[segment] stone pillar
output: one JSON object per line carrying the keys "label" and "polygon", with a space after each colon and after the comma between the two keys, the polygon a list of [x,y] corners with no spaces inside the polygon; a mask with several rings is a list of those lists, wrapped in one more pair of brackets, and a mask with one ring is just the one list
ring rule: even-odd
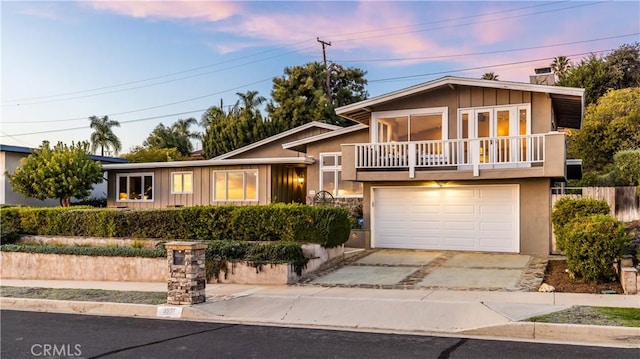
{"label": "stone pillar", "polygon": [[168,286],[167,303],[174,305],[189,305],[203,303],[206,299],[205,292],[206,280],[205,257],[206,244],[198,242],[171,242],[164,244],[167,251],[169,273]]}

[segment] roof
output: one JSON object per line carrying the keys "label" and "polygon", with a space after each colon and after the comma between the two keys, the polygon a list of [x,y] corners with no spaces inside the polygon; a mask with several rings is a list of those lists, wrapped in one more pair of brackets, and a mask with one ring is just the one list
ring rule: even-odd
{"label": "roof", "polygon": [[323,129],[334,130],[341,129],[342,127],[334,125],[313,121],[294,128],[280,133],[232,151],[226,153],[213,158],[213,160],[219,160],[226,159],[259,147],[275,141],[297,133],[314,127],[325,128]]}
{"label": "roof", "polygon": [[336,115],[361,123],[368,123],[372,111],[371,107],[389,102],[408,96],[446,86],[453,88],[457,86],[466,86],[537,92],[547,93],[552,100],[553,109],[557,119],[558,127],[581,128],[584,105],[584,89],[578,88],[543,85],[516,82],[487,80],[447,76],[378,96],[352,104],[336,108]]}
{"label": "roof", "polygon": [[362,124],[358,124],[351,126],[318,135],[313,136],[284,144],[281,146],[285,149],[289,149],[294,150],[300,152],[306,152],[306,146],[307,144],[331,138],[365,129],[367,129],[369,126]]}
{"label": "roof", "polygon": [[129,163],[121,164],[105,164],[101,167],[105,170],[120,170],[143,169],[166,168],[204,167],[209,166],[249,165],[268,164],[313,164],[315,159],[307,157],[279,157],[277,158],[253,158],[231,159],[223,159],[219,160],[215,159],[205,160],[180,161],[158,162]]}
{"label": "roof", "polygon": [[[28,147],[8,145],[4,145],[0,144],[0,151],[3,152],[22,153],[27,154],[31,154],[33,151],[33,149]],[[123,158],[113,157],[94,155],[90,155],[91,160],[99,161],[105,163],[128,163],[129,161]]]}

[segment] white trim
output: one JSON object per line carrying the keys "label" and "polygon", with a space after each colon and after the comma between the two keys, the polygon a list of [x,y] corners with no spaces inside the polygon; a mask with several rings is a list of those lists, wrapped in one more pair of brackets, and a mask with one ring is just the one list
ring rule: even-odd
{"label": "white trim", "polygon": [[[153,202],[155,199],[155,174],[152,172],[138,172],[136,173],[117,173],[116,176],[115,198],[116,202]],[[130,200],[128,191],[127,193],[127,199],[120,199],[120,178],[125,177],[141,177],[141,186],[144,187],[144,177],[150,176],[152,184],[151,185],[151,199],[144,199],[144,194],[140,192],[141,199],[131,199]],[[127,187],[129,184],[129,180],[127,180]],[[130,190],[127,188],[127,191]]]}
{"label": "white trim", "polygon": [[352,104],[340,107],[335,109],[336,114],[341,116],[349,112],[359,110],[365,107],[377,105],[383,103],[442,86],[453,85],[469,86],[491,88],[537,92],[583,97],[585,90],[580,88],[553,86],[514,82],[476,79],[447,76],[441,78],[375,97]]}
{"label": "white trim", "polygon": [[116,164],[102,165],[103,170],[147,169],[164,168],[206,167],[211,166],[244,165],[275,164],[313,164],[315,159],[306,157],[271,157],[269,158],[257,158],[235,159],[213,160],[174,161],[168,162],[154,162],[138,163]]}
{"label": "white trim", "polygon": [[[212,173],[211,190],[212,188],[212,202],[217,203],[245,202],[259,202],[259,173],[258,169],[245,169],[243,170],[213,170]],[[228,176],[229,173],[243,173],[243,199],[229,199]],[[216,173],[225,173],[225,199],[216,199]],[[255,199],[248,199],[246,196],[246,191],[247,185],[246,174],[250,172],[255,174],[256,181],[255,186]]]}
{"label": "white trim", "polygon": [[313,121],[286,131],[280,133],[259,141],[253,143],[243,147],[226,153],[213,158],[213,160],[220,160],[225,159],[256,148],[266,144],[291,135],[299,132],[313,127],[317,127],[326,129],[331,130],[338,130],[342,128],[342,127],[334,125]]}
{"label": "white trim", "polygon": [[[171,181],[170,179],[171,185],[170,194],[192,194],[193,192],[193,171],[179,171],[175,172],[171,172],[170,175]],[[182,182],[181,185],[182,191],[176,192],[174,190],[174,176],[176,175],[181,175]],[[191,189],[190,191],[184,191],[184,185],[185,181],[184,176],[186,174],[192,175],[190,176],[191,186],[190,185]]]}

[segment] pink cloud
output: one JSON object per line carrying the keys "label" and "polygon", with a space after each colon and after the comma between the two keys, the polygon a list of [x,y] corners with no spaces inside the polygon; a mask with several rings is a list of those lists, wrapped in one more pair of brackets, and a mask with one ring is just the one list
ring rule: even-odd
{"label": "pink cloud", "polygon": [[236,2],[188,1],[169,1],[147,0],[141,0],[137,1],[91,1],[84,3],[97,10],[107,11],[137,18],[148,18],[169,20],[174,19],[180,20],[189,19],[214,22],[228,18],[240,12],[241,8],[240,3]]}

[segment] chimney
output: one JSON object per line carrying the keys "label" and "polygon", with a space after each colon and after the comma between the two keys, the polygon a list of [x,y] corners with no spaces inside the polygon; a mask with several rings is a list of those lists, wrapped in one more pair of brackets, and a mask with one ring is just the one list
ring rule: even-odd
{"label": "chimney", "polygon": [[551,67],[546,67],[540,68],[535,69],[535,75],[530,75],[530,84],[549,85],[555,85],[555,76],[552,72]]}

